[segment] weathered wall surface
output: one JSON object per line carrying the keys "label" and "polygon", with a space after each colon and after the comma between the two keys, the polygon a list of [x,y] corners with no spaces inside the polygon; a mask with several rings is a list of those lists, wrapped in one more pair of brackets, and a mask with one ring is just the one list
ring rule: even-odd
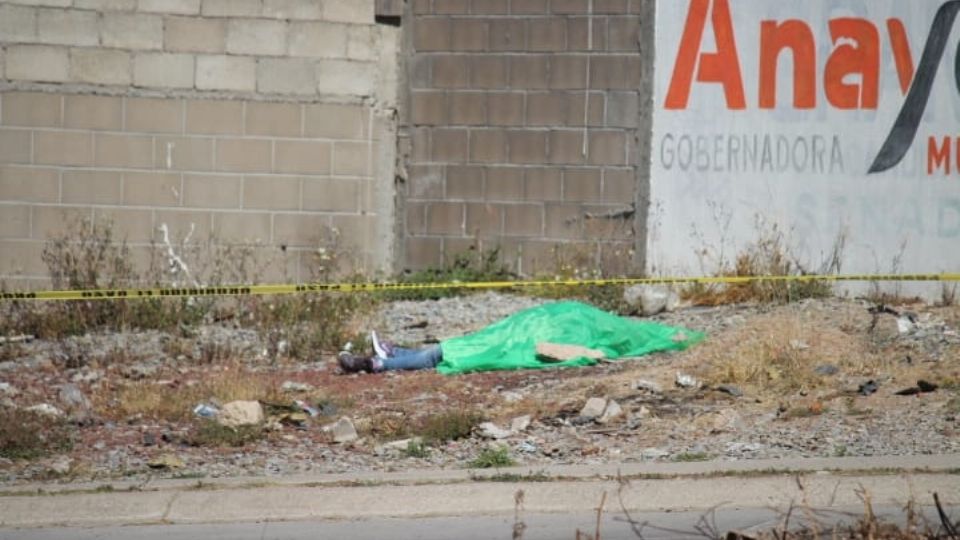
{"label": "weathered wall surface", "polygon": [[[960,30],[953,27],[957,6],[940,0],[847,2],[835,0],[804,2],[748,0],[659,0],[658,5],[651,228],[648,255],[650,271],[659,273],[715,271],[722,258],[729,264],[734,253],[778,227],[794,256],[813,272],[830,259],[837,240],[844,239],[843,272],[954,272],[960,265],[960,147],[957,142],[960,101],[955,73]],[[947,45],[940,56],[926,58],[925,47],[936,36]],[[919,124],[897,123],[904,111]]]}
{"label": "weathered wall surface", "polygon": [[150,243],[162,243],[165,225],[173,242],[186,238],[252,245],[265,268],[263,279],[307,280],[315,249],[332,228],[340,232],[340,245],[358,270],[385,269],[392,256],[392,200],[398,29],[374,24],[374,0],[13,0],[0,3],[0,279],[11,285],[32,285],[47,272],[39,258],[45,239],[61,234],[75,216],[113,220],[116,235],[128,239],[139,262],[147,259]]}
{"label": "weathered wall surface", "polygon": [[483,249],[500,247],[506,261],[527,275],[553,271],[558,261],[578,255],[581,262],[612,274],[625,271],[641,257],[635,252],[638,199],[644,197],[639,180],[648,131],[641,129],[644,70],[640,46],[641,12],[649,2],[627,0],[413,0],[410,9],[407,76],[407,97],[401,148],[406,152],[406,183],[403,197],[404,263],[413,269],[439,265],[474,246]]}

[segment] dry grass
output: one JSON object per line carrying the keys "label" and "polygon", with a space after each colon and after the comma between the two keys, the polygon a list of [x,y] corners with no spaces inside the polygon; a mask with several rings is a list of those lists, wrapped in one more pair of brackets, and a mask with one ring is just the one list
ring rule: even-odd
{"label": "dry grass", "polygon": [[870,350],[862,340],[825,321],[812,320],[805,315],[775,312],[769,315],[758,317],[732,332],[715,336],[692,352],[700,366],[701,375],[711,384],[736,384],[747,388],[754,392],[781,394],[818,388],[824,384],[824,378],[814,372],[816,366],[826,363],[834,364],[846,373],[870,375],[880,368],[890,367],[887,361]]}
{"label": "dry grass", "polygon": [[32,459],[70,450],[73,444],[74,429],[65,420],[57,419],[38,413],[0,406],[0,457],[10,459]]}
{"label": "dry grass", "polygon": [[286,398],[280,387],[282,383],[275,375],[264,373],[254,373],[237,363],[227,363],[210,370],[197,380],[184,382],[176,381],[170,384],[158,384],[150,381],[122,384],[111,391],[101,393],[95,403],[100,413],[107,417],[121,420],[136,416],[172,422],[185,421],[193,417],[192,409],[198,404],[213,399],[225,403],[236,400],[256,400],[268,402],[283,402]]}

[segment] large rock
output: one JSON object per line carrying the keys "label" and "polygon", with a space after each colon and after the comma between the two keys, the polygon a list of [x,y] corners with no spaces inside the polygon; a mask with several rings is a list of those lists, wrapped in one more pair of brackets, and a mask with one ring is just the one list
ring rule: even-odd
{"label": "large rock", "polygon": [[221,424],[225,426],[234,428],[242,426],[247,426],[258,425],[264,422],[264,412],[261,404],[257,401],[234,401],[224,405],[217,417],[217,421]]}
{"label": "large rock", "polygon": [[598,424],[606,424],[623,417],[624,412],[621,406],[615,400],[609,400],[601,417],[596,420]]}
{"label": "large rock", "polygon": [[477,426],[478,433],[483,437],[486,438],[498,440],[510,437],[513,433],[512,431],[504,429],[491,422],[485,422]]}
{"label": "large rock", "polygon": [[73,384],[66,384],[60,387],[59,397],[60,401],[68,410],[79,411],[85,411],[89,410],[91,406],[89,400],[77,386]]}
{"label": "large rock", "polygon": [[607,400],[602,398],[590,398],[581,410],[579,415],[583,418],[592,420],[601,417],[605,412],[607,405]]}
{"label": "large rock", "polygon": [[358,433],[352,421],[348,417],[343,417],[337,421],[337,422],[326,427],[325,430],[330,432],[333,436],[334,442],[339,443],[346,443],[356,441],[359,437]]}
{"label": "large rock", "polygon": [[678,307],[680,300],[679,296],[667,286],[659,285],[636,285],[630,287],[625,290],[623,295],[624,301],[638,312],[645,316],[652,316],[664,312],[669,312],[673,311]]}

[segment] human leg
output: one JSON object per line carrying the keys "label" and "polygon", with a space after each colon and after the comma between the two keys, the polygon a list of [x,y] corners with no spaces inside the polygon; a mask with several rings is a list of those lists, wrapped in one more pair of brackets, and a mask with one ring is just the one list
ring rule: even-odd
{"label": "human leg", "polygon": [[395,347],[392,352],[392,356],[381,360],[383,370],[412,370],[431,369],[436,367],[442,359],[442,350],[440,346],[436,345],[434,346],[417,350]]}

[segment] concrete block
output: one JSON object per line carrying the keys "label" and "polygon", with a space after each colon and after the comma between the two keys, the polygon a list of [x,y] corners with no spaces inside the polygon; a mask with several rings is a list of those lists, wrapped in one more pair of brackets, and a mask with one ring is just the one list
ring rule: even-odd
{"label": "concrete block", "polygon": [[325,104],[316,104],[305,106],[304,131],[305,136],[312,137],[342,139],[361,139],[368,136],[368,126],[370,115],[370,111],[368,107],[357,105]]}
{"label": "concrete block", "polygon": [[536,52],[553,52],[564,51],[566,47],[566,38],[567,22],[564,18],[554,17],[549,18],[542,18],[530,19],[527,24],[527,45],[526,50]]}
{"label": "concrete block", "polygon": [[316,70],[313,60],[296,58],[292,59],[288,58],[278,59],[263,58],[259,60],[257,68],[257,90],[261,93],[290,94],[297,95],[314,95],[317,90]]}
{"label": "concrete block", "polygon": [[507,153],[506,148],[507,138],[505,132],[498,130],[491,130],[486,129],[472,131],[470,138],[470,161],[477,163],[500,163],[505,161]]}
{"label": "concrete block", "polygon": [[[607,27],[605,18],[601,17],[567,17],[567,50],[572,51],[602,51],[606,49],[607,37]],[[593,20],[592,39],[592,43],[591,41],[589,20]]]}
{"label": "concrete block", "polygon": [[39,168],[26,166],[4,165],[0,167],[0,200],[9,201],[45,203],[52,203],[59,202],[60,193],[59,170],[51,168]]}
{"label": "concrete block", "polygon": [[486,199],[494,201],[513,202],[523,200],[525,191],[524,180],[524,169],[516,167],[489,167],[487,170],[486,189]]}
{"label": "concrete block", "polygon": [[542,205],[536,204],[513,204],[504,206],[504,236],[541,236],[543,233],[543,209]]}
{"label": "concrete block", "polygon": [[39,164],[74,166],[91,166],[93,162],[93,137],[92,133],[76,132],[48,131],[39,131],[34,134],[34,163]]}
{"label": "concrete block", "polygon": [[111,223],[116,237],[123,238],[132,243],[146,243],[157,238],[153,217],[154,212],[150,209],[95,208],[93,214],[95,222]]}
{"label": "concrete block", "polygon": [[451,92],[449,95],[449,113],[450,123],[454,125],[485,125],[487,121],[487,99],[486,94],[479,92]]}
{"label": "concrete block", "polygon": [[547,138],[545,133],[540,131],[533,131],[517,130],[508,133],[509,162],[520,164],[541,164],[545,163],[547,148]]}
{"label": "concrete block", "polygon": [[262,7],[261,0],[202,0],[202,16],[221,17],[256,17],[260,15]]}
{"label": "concrete block", "polygon": [[469,0],[434,0],[434,6],[433,13],[438,14],[465,14],[469,12],[470,7]]}
{"label": "concrete block", "polygon": [[446,18],[420,18],[415,20],[413,25],[414,37],[414,48],[420,52],[445,51],[450,50],[451,36],[450,20]]}
{"label": "concrete block", "polygon": [[466,214],[465,227],[467,235],[476,236],[498,236],[502,234],[503,209],[502,205],[483,203],[468,203],[466,206]]}
{"label": "concrete block", "polygon": [[[427,91],[411,92],[411,104],[410,121],[415,125],[441,125],[447,123],[447,96],[445,92]],[[456,106],[451,106],[451,113],[467,110],[472,112],[472,108],[463,107],[458,102]],[[465,94],[455,93],[450,97],[454,99]],[[456,123],[461,123],[456,121],[451,114],[451,122]]]}
{"label": "concrete block", "polygon": [[350,176],[364,176],[369,175],[370,167],[372,156],[370,143],[362,142],[334,142],[333,161],[333,172],[335,175]]}
{"label": "concrete block", "polygon": [[416,270],[435,268],[439,267],[443,262],[442,240],[438,238],[416,237],[407,237],[404,242],[404,267]]}
{"label": "concrete block", "polygon": [[29,130],[5,128],[0,130],[0,163],[14,163],[27,164],[31,163],[31,133]]}
{"label": "concrete block", "polygon": [[328,178],[304,178],[302,188],[302,209],[306,211],[347,212],[357,212],[359,208],[360,189],[361,181],[354,179]]}
{"label": "concrete block", "polygon": [[523,19],[503,18],[498,19],[494,19],[490,21],[490,51],[524,51],[526,42],[526,23]]}
{"label": "concrete block", "polygon": [[178,173],[128,172],[124,176],[124,204],[143,206],[180,206],[182,190],[182,176]]}
{"label": "concrete block", "polygon": [[247,209],[272,210],[300,210],[300,203],[301,178],[297,177],[277,176],[248,176],[244,176],[242,208]]}
{"label": "concrete block", "polygon": [[155,150],[154,155],[155,161],[154,168],[164,170],[195,171],[204,172],[213,170],[214,160],[214,140],[207,137],[157,137],[155,141]]}
{"label": "concrete block", "polygon": [[548,5],[548,0],[511,0],[511,13],[521,15],[529,15],[544,14],[549,12]]}
{"label": "concrete block", "polygon": [[347,56],[348,26],[344,24],[312,22],[291,22],[289,30],[289,43],[288,50],[290,55],[297,56],[320,58],[343,58]]}
{"label": "concrete block", "polygon": [[42,8],[37,11],[37,33],[39,42],[47,44],[86,46],[95,46],[99,44],[98,14],[92,11],[70,10]]}
{"label": "concrete block", "polygon": [[451,19],[450,24],[450,50],[455,51],[482,51],[488,48],[488,22],[484,19]]}
{"label": "concrete block", "polygon": [[567,203],[561,204],[552,204],[545,204],[545,226],[544,235],[549,238],[556,239],[577,239],[582,238],[582,205],[578,203],[574,204]]}
{"label": "concrete block", "polygon": [[579,14],[588,13],[589,9],[588,0],[551,0],[551,12],[558,14]]}
{"label": "concrete block", "polygon": [[45,240],[52,236],[60,236],[76,231],[83,218],[92,218],[92,211],[88,208],[77,206],[32,206],[32,237],[41,240]]}
{"label": "concrete block", "polygon": [[582,164],[585,160],[583,154],[583,135],[582,131],[554,130],[550,132],[549,141],[549,149],[548,162],[552,164]]}
{"label": "concrete block", "polygon": [[245,133],[249,135],[286,137],[300,137],[302,133],[303,108],[300,104],[251,102],[247,104],[245,123]]}
{"label": "concrete block", "polygon": [[[550,88],[555,89],[582,89],[586,87],[587,83],[587,62],[585,56],[562,55],[554,55],[550,61]],[[596,61],[601,58],[596,58],[592,67],[592,75],[596,74]]]}
{"label": "concrete block", "polygon": [[563,174],[563,184],[564,200],[568,202],[597,202],[601,201],[601,191],[602,187],[601,178],[601,171],[598,169],[566,169]]}
{"label": "concrete block", "polygon": [[263,0],[263,5],[262,12],[263,16],[271,18],[293,20],[321,20],[323,4],[315,0]]}
{"label": "concrete block", "polygon": [[471,14],[505,15],[509,13],[509,0],[471,0]]}
{"label": "concrete block", "polygon": [[374,0],[350,0],[348,1],[332,1],[324,2],[323,9],[323,19],[328,21],[364,24],[372,24],[375,22],[374,7]]}
{"label": "concrete block", "polygon": [[317,91],[322,94],[343,94],[355,96],[373,96],[377,78],[377,65],[373,63],[358,62],[343,60],[319,60],[316,65]]}
{"label": "concrete block", "polygon": [[221,19],[217,19],[193,17],[168,17],[165,21],[164,46],[165,50],[173,52],[187,52],[224,53],[226,45],[226,22]]}
{"label": "concrete block", "polygon": [[369,61],[377,60],[381,54],[385,54],[382,50],[382,45],[379,38],[379,28],[374,26],[349,25],[348,28],[347,51],[347,57],[352,60]]}
{"label": "concrete block", "polygon": [[116,12],[107,12],[102,14],[100,22],[101,34],[101,45],[112,48],[157,50],[163,48],[164,21],[160,16],[144,14]]}
{"label": "concrete block", "polygon": [[607,42],[608,50],[613,51],[639,51],[640,45],[639,41],[640,33],[640,18],[636,17],[614,17],[609,20],[608,27],[608,38]]}
{"label": "concrete block", "polygon": [[489,123],[495,126],[516,126],[523,125],[524,121],[524,94],[516,92],[514,93],[490,93],[487,97],[487,107]]}
{"label": "concrete block", "polygon": [[122,203],[122,187],[123,177],[122,173],[114,171],[82,170],[71,169],[63,172],[62,181],[62,197],[60,202],[64,204],[93,204],[114,205]]}
{"label": "concrete block", "polygon": [[329,142],[313,141],[276,141],[274,171],[279,173],[298,174],[325,175],[330,174],[331,170],[333,145]]}
{"label": "concrete block", "polygon": [[256,87],[256,62],[255,58],[220,55],[201,55],[196,58],[196,88],[203,90],[214,90],[255,91]]}
{"label": "concrete block", "polygon": [[559,201],[562,197],[562,178],[560,170],[555,168],[528,168],[526,172],[524,180],[524,200],[547,201]]}
{"label": "concrete block", "polygon": [[465,129],[438,129],[433,131],[432,138],[432,143],[430,149],[430,154],[433,161],[453,163],[462,163],[466,161],[468,156],[468,131]]}
{"label": "concrete block", "polygon": [[39,6],[62,7],[67,7],[72,6],[73,0],[8,0],[4,3],[12,4],[16,4],[30,6]]}
{"label": "concrete block", "polygon": [[31,225],[31,208],[27,205],[18,205],[2,203],[0,206],[0,239],[26,239],[30,237]]}
{"label": "concrete block", "polygon": [[470,87],[470,79],[469,62],[463,56],[445,55],[435,56],[432,60],[432,85],[437,88],[466,88]]}
{"label": "concrete block", "polygon": [[549,88],[549,56],[545,55],[523,55],[510,57],[510,87],[514,89],[526,89],[531,90]]}
{"label": "concrete block", "polygon": [[640,120],[640,97],[639,92],[611,92],[607,94],[606,121],[606,125],[612,127],[638,127]]}
{"label": "concrete block", "polygon": [[185,174],[183,178],[183,206],[189,207],[227,209],[236,209],[240,208],[241,187],[242,177],[238,175],[217,175]]}
{"label": "concrete block", "polygon": [[448,166],[446,169],[446,183],[445,198],[449,200],[482,200],[484,193],[484,170],[482,167],[470,166]]}
{"label": "concrete block", "polygon": [[73,7],[80,9],[86,9],[100,11],[131,11],[136,9],[137,5],[137,0],[74,0]]}
{"label": "concrete block", "polygon": [[139,53],[134,55],[133,78],[134,85],[140,87],[167,88],[193,88],[195,84],[195,56],[188,54],[158,53]]}
{"label": "concrete block", "polygon": [[123,122],[123,99],[119,97],[80,95],[66,95],[64,99],[64,126],[70,128],[96,130],[121,130]]}
{"label": "concrete block", "polygon": [[62,125],[62,104],[63,98],[59,95],[43,93],[23,92],[9,92],[0,94],[0,100],[2,100],[2,117],[3,125],[41,127],[58,127]]}
{"label": "concrete block", "polygon": [[609,168],[604,170],[603,185],[603,201],[609,203],[621,203],[634,200],[636,188],[639,184],[637,173],[632,169],[611,169]]}
{"label": "concrete block", "polygon": [[67,48],[38,45],[18,45],[6,47],[5,72],[7,79],[46,82],[66,82],[70,79],[69,57]]}
{"label": "concrete block", "polygon": [[174,14],[195,15],[200,13],[201,0],[138,0],[138,10],[144,12]]}
{"label": "concrete block", "polygon": [[233,54],[266,55],[280,56],[285,54],[287,37],[287,23],[279,21],[244,19],[235,19],[228,22],[227,30],[226,47],[227,52]]}
{"label": "concrete block", "polygon": [[154,162],[154,140],[151,136],[101,134],[97,133],[95,141],[95,165],[101,167],[124,168],[140,168],[147,169],[152,167]]}
{"label": "concrete block", "polygon": [[129,85],[131,81],[130,54],[122,51],[101,49],[70,49],[70,78],[74,81],[94,84],[111,85]]}
{"label": "concrete block", "polygon": [[621,131],[591,131],[589,135],[589,156],[588,163],[596,165],[627,165],[627,139],[625,133]]}
{"label": "concrete block", "polygon": [[0,35],[5,43],[15,43],[20,42],[31,43],[36,41],[37,37],[37,15],[35,9],[28,7],[9,5],[0,5]]}
{"label": "concrete block", "polygon": [[427,208],[426,219],[426,229],[428,234],[461,236],[464,234],[465,212],[465,207],[463,203],[455,202],[438,202],[429,204]]}
{"label": "concrete block", "polygon": [[159,227],[166,225],[171,238],[179,240],[185,238],[189,235],[194,241],[202,241],[212,237],[213,216],[211,212],[160,208],[154,211],[155,230],[158,237],[162,238]]}
{"label": "concrete block", "polygon": [[217,139],[216,144],[216,170],[226,172],[263,173],[270,172],[272,164],[273,145],[271,140],[251,139]]}
{"label": "concrete block", "polygon": [[642,71],[640,55],[618,55],[616,56],[598,56],[592,60],[591,69],[591,88],[596,89],[625,90],[635,90],[640,87]]}
{"label": "concrete block", "polygon": [[240,101],[212,100],[187,100],[186,105],[186,132],[192,134],[231,134],[242,135],[244,128],[244,103]]}
{"label": "concrete block", "polygon": [[126,98],[125,103],[125,130],[134,132],[155,133],[183,133],[184,104],[181,99]]}
{"label": "concrete block", "polygon": [[224,242],[239,244],[263,244],[271,241],[272,223],[271,214],[267,213],[243,212],[219,212],[214,214],[214,224],[213,235]]}

